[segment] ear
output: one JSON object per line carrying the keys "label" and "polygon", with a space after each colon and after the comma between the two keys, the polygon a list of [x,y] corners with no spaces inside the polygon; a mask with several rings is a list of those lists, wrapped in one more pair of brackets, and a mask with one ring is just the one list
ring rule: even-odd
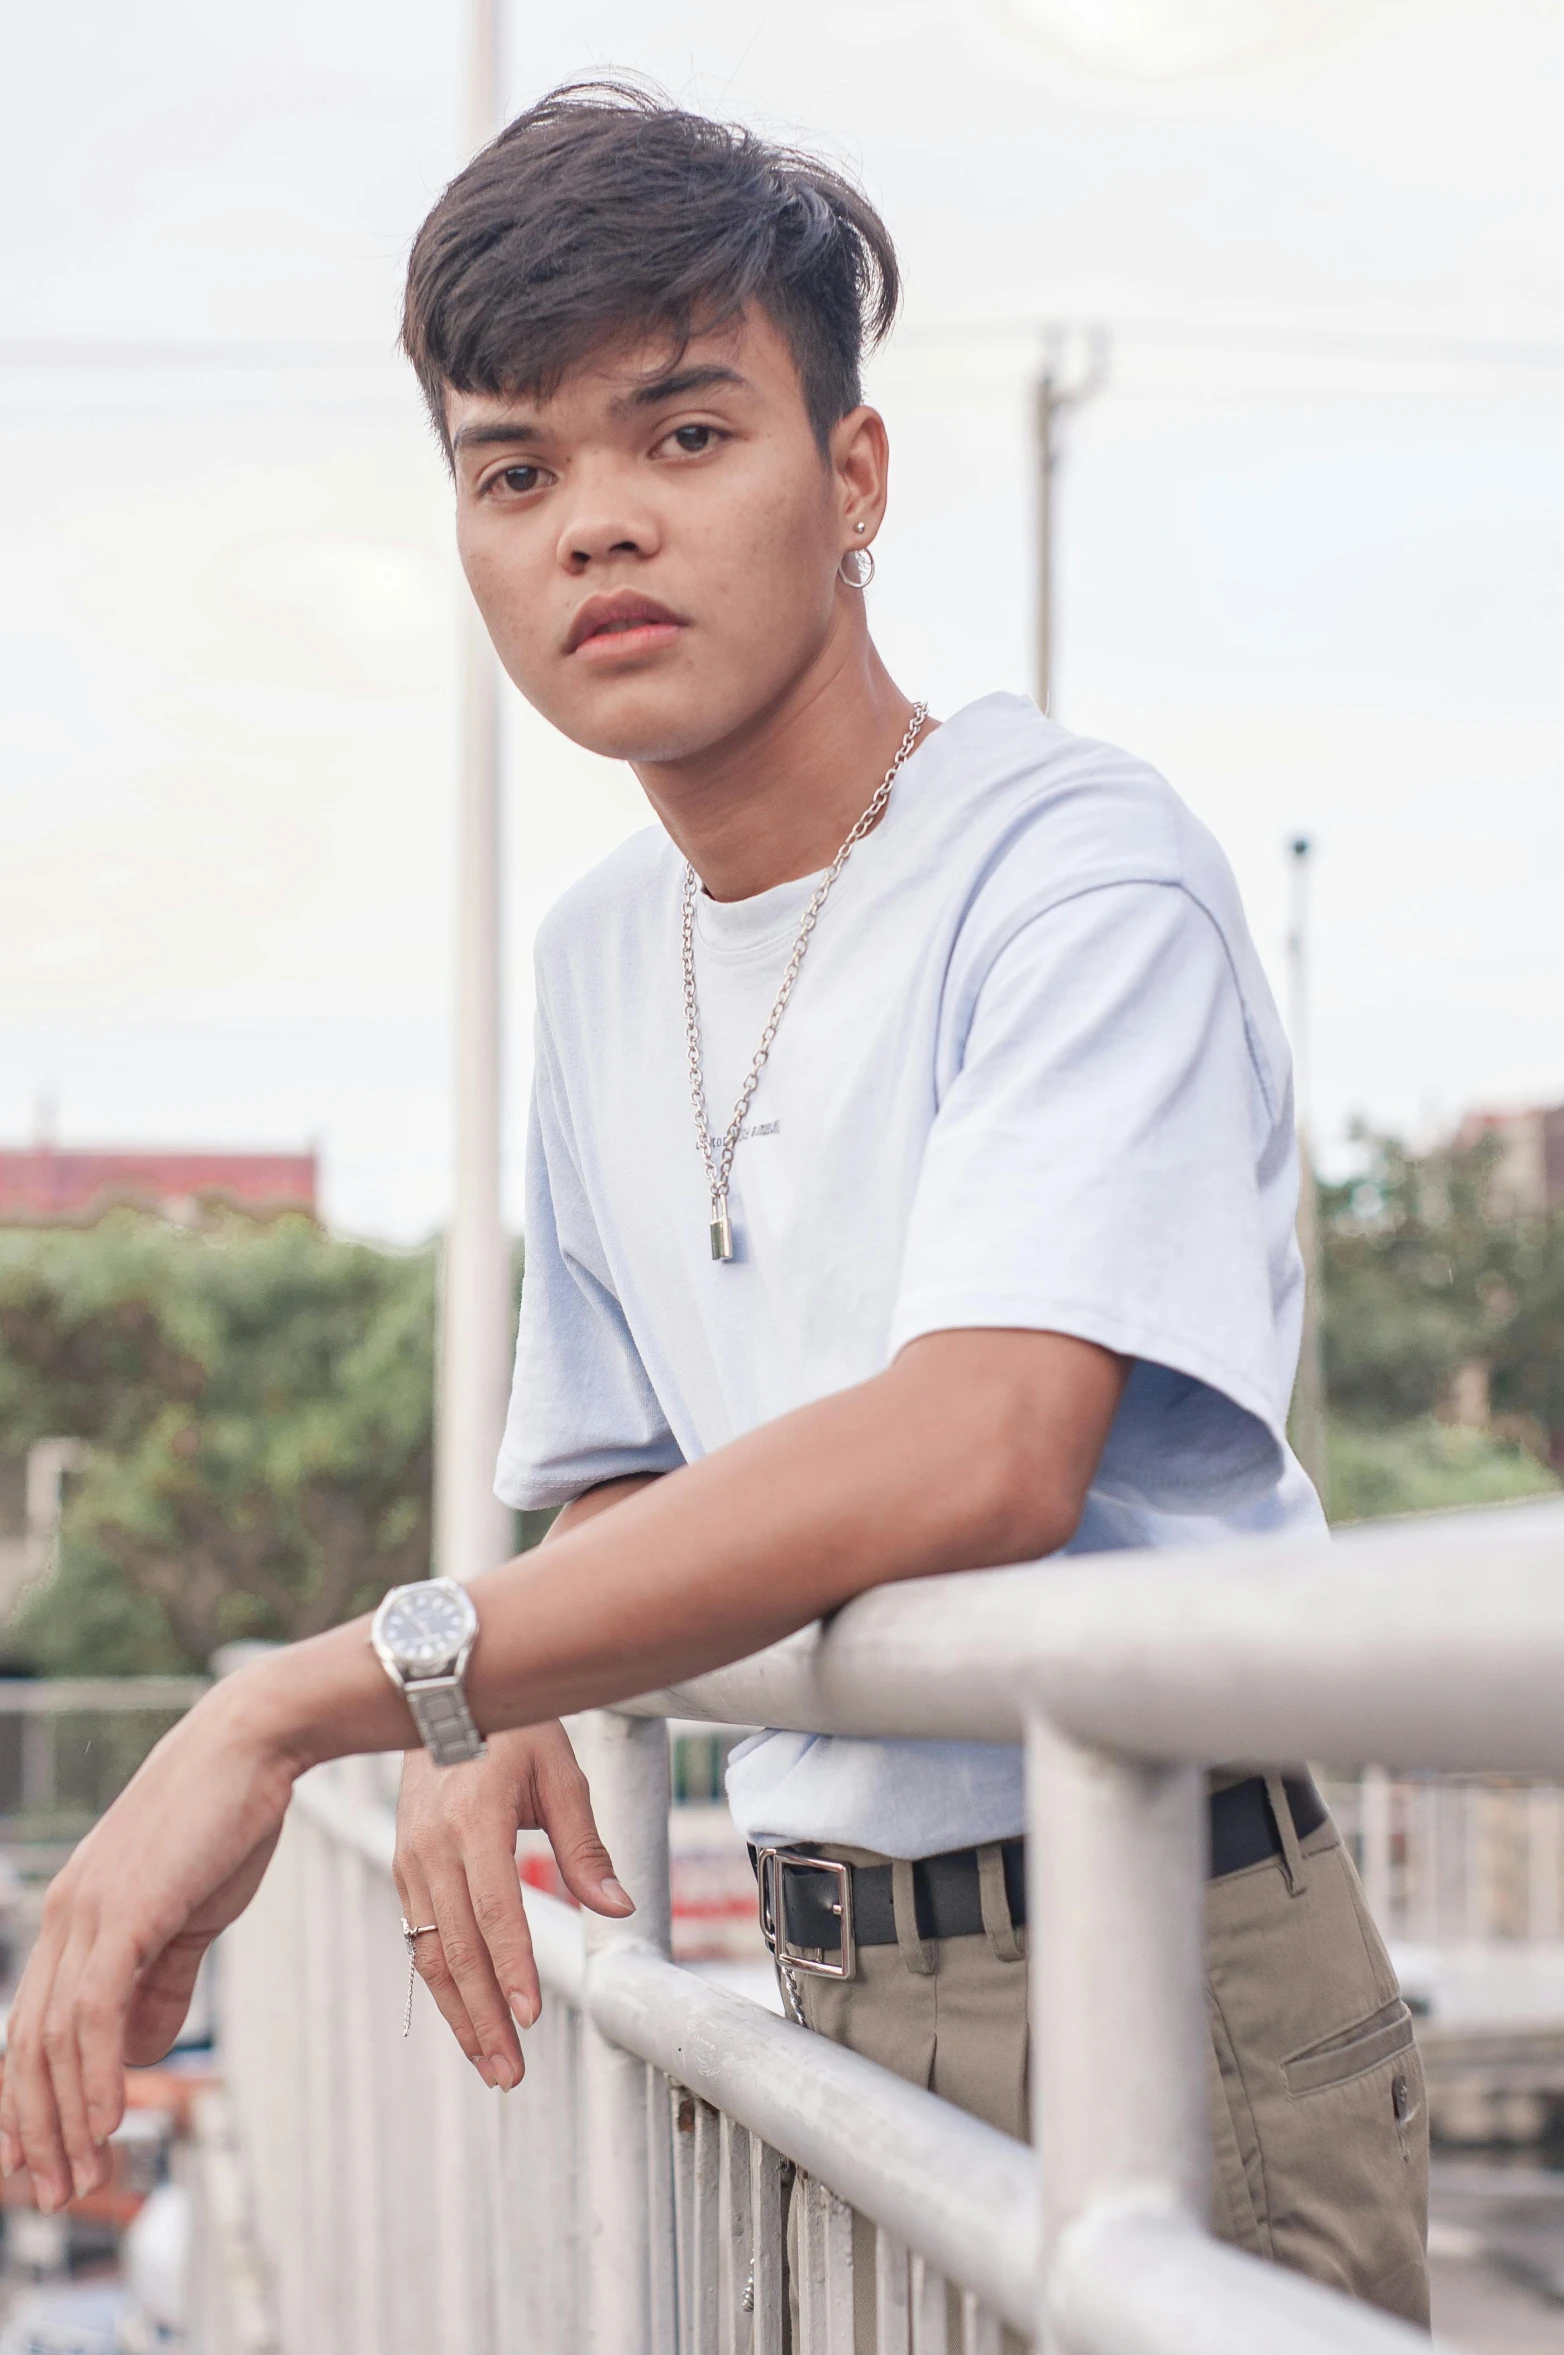
{"label": "ear", "polygon": [[846,414],[832,430],[829,448],[830,464],[839,507],[842,550],[870,546],[883,520],[888,494],[889,446],[885,422],[877,410],[862,404]]}

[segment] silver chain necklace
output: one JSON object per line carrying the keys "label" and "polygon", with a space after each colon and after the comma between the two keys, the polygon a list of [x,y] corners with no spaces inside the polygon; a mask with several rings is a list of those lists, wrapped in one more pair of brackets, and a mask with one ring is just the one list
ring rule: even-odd
{"label": "silver chain necklace", "polygon": [[864,812],[853,826],[808,902],[775,1001],[743,1083],[731,1119],[719,1143],[714,1146],[707,1109],[694,952],[695,912],[700,880],[687,862],[683,884],[682,943],[685,1026],[690,1087],[697,1139],[707,1178],[710,1200],[710,1249],[714,1262],[732,1261],[734,1254],[728,1203],[731,1168],[741,1130],[826,898],[851,853],[883,813],[899,773],[914,747],[928,715],[928,703],[920,701],[913,709],[907,730],[891,765]]}

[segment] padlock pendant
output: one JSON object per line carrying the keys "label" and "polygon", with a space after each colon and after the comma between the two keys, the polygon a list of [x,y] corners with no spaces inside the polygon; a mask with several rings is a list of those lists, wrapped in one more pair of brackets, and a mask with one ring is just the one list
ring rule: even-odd
{"label": "padlock pendant", "polygon": [[731,1224],[724,1204],[711,1220],[709,1229],[711,1256],[714,1262],[730,1262],[734,1257]]}

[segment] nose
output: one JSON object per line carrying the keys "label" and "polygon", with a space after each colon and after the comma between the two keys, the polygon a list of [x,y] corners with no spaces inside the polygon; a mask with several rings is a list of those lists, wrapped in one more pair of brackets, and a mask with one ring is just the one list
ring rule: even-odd
{"label": "nose", "polygon": [[571,513],[564,520],[558,542],[558,560],[567,572],[578,577],[616,557],[645,558],[656,553],[661,540],[654,518],[641,502],[628,495],[627,488],[613,477],[594,472],[577,480],[578,496]]}

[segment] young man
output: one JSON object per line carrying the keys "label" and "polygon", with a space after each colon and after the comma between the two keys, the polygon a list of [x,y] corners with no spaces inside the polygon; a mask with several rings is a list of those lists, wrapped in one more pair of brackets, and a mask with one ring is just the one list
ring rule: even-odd
{"label": "young man", "polygon": [[[658,820],[570,893],[542,930],[522,1332],[499,1490],[515,1506],[563,1507],[547,1548],[471,1583],[479,1634],[466,1695],[489,1752],[451,1771],[409,1762],[397,1870],[424,1977],[486,2082],[514,2086],[538,1996],[513,1862],[517,1824],[543,1822],[582,1901],[625,1911],[557,1718],[744,1655],[882,1581],[1040,1556],[1320,1526],[1319,1506],[1284,1442],[1301,1302],[1288,1054],[1221,854],[1155,774],[1000,694],[937,724],[890,679],[871,642],[862,591],[887,498],[887,434],[859,393],[860,350],[889,326],[898,287],[889,237],[862,197],[815,163],[626,93],[574,91],[531,109],[447,190],[413,249],[404,337],[452,462],[462,562],[504,664],[523,694],[573,740],[632,763]],[[1209,1967],[1218,2229],[1244,2246],[1423,2319],[1426,2140],[1408,2018],[1344,1852],[1307,1778],[1246,1775],[1213,1778]],[[342,1751],[408,1745],[413,1728],[357,1626],[231,1679],[191,1714],[61,1875],[12,2025],[0,2158],[28,2157],[46,2200],[97,2178],[121,2060],[164,2048],[205,1944],[255,1888],[299,1768]],[[1027,2131],[1020,1761],[995,1747],[760,1736],[734,1760],[729,1796],[750,1843],[776,1850],[783,1979],[803,2018],[1018,2135]],[[811,1857],[853,1873],[856,1949],[842,1957]],[[382,1619],[382,1644],[410,1676],[422,1636]],[[835,1983],[790,1970],[788,1952],[843,1961]]]}

